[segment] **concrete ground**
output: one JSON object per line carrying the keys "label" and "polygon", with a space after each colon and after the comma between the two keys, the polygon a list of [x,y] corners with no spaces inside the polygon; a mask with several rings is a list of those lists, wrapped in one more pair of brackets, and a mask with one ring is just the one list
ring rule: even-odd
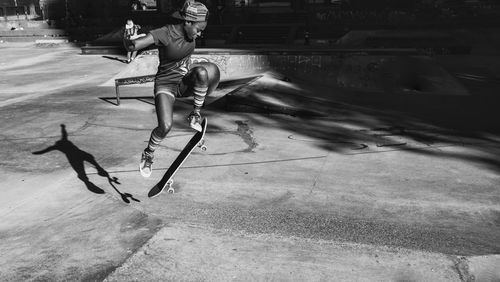
{"label": "concrete ground", "polygon": [[[138,161],[155,123],[154,109],[150,99],[127,99],[118,107],[99,98],[114,96],[114,87],[100,86],[128,66],[101,56],[79,55],[79,49],[69,46],[34,46],[30,44],[1,44],[0,124],[0,280],[9,281],[300,281],[500,281],[500,247],[500,137],[488,106],[482,112],[481,103],[469,104],[474,111],[460,103],[433,113],[385,100],[377,103],[356,92],[356,103],[349,103],[347,92],[337,95],[326,88],[315,97],[301,97],[311,107],[315,105],[326,115],[302,116],[258,112],[252,107],[208,105],[203,113],[209,120],[206,152],[195,151],[176,175],[176,194],[165,194],[151,200],[146,195],[193,133],[184,121],[191,106],[180,102],[176,104],[174,128],[155,156],[155,170],[149,179],[142,178],[137,170]],[[149,96],[151,87],[130,87],[122,88],[122,96]],[[462,115],[479,125],[458,119]]]}

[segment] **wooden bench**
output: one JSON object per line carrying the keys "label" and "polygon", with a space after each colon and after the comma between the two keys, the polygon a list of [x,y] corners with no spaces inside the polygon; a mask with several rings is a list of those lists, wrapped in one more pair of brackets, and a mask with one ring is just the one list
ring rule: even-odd
{"label": "wooden bench", "polygon": [[152,75],[148,75],[132,77],[128,77],[115,79],[116,100],[116,105],[119,106],[120,104],[120,97],[119,86],[137,84],[142,84],[150,82],[154,82],[155,76],[153,73]]}

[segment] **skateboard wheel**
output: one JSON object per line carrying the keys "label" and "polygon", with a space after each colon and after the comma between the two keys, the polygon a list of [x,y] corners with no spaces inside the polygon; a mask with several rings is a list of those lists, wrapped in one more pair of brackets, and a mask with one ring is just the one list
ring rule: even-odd
{"label": "skateboard wheel", "polygon": [[170,194],[176,193],[175,192],[175,191],[173,187],[168,187],[170,188],[166,191]]}
{"label": "skateboard wheel", "polygon": [[173,179],[169,179],[171,180],[167,181],[167,185],[170,186],[174,183]]}
{"label": "skateboard wheel", "polygon": [[203,145],[200,147],[202,151],[206,151],[207,150],[207,146],[205,145]]}

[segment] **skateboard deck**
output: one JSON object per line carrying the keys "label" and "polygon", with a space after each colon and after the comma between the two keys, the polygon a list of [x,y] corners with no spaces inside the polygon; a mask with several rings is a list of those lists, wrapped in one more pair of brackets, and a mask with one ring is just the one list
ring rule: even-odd
{"label": "skateboard deck", "polygon": [[205,117],[201,123],[202,127],[202,131],[195,134],[186,145],[165,173],[161,180],[148,192],[148,197],[152,198],[159,195],[166,187],[169,193],[174,193],[175,191],[173,188],[173,177],[178,170],[194,149],[197,146],[204,151],[208,148],[204,145],[204,136],[206,131],[207,125],[207,120]]}

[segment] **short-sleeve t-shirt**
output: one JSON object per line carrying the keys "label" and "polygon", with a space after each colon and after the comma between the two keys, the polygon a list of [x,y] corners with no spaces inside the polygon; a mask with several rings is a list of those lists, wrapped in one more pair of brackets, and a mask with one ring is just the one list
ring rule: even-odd
{"label": "short-sleeve t-shirt", "polygon": [[178,84],[187,73],[191,55],[195,48],[195,40],[189,41],[185,37],[182,23],[176,25],[169,25],[156,29],[150,31],[150,32],[159,51],[159,64],[156,76],[155,83],[159,85],[170,84]]}

